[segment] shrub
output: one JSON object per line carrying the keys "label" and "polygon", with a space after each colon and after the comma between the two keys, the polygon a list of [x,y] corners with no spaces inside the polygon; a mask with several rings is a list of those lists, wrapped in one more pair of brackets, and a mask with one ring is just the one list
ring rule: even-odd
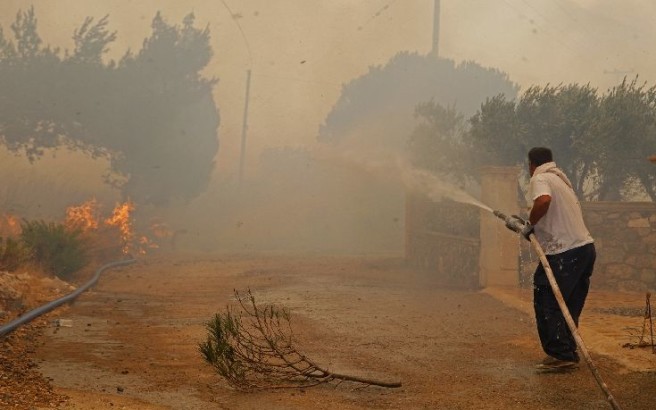
{"label": "shrub", "polygon": [[21,246],[19,242],[13,239],[9,238],[4,239],[0,236],[0,271],[15,271],[26,259],[25,251]]}
{"label": "shrub", "polygon": [[69,279],[71,275],[84,267],[88,262],[87,248],[80,236],[82,232],[78,229],[69,229],[65,225],[51,222],[40,221],[30,221],[24,220],[22,224],[21,240],[33,261],[46,271],[63,279]]}

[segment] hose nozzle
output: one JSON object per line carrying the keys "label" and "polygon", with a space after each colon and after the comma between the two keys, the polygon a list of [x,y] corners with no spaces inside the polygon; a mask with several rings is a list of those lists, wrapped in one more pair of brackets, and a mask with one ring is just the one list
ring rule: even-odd
{"label": "hose nozzle", "polygon": [[506,227],[514,232],[521,233],[525,225],[525,221],[521,220],[518,216],[508,216],[501,212],[494,209],[493,214],[504,222]]}
{"label": "hose nozzle", "polygon": [[501,212],[497,210],[494,210],[493,213],[494,215],[505,222],[506,221],[508,217],[504,214]]}

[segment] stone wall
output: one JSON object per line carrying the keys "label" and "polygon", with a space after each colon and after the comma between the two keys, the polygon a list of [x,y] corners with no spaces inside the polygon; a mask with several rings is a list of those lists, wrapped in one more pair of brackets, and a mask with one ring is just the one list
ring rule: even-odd
{"label": "stone wall", "polygon": [[619,290],[636,291],[654,291],[656,287],[656,204],[649,202],[591,202],[582,204],[585,221],[595,241],[597,256],[592,286]]}
{"label": "stone wall", "polygon": [[[595,241],[597,256],[592,281],[593,288],[626,291],[656,291],[656,204],[649,202],[587,202],[582,204],[584,219],[589,230]],[[526,241],[522,241],[520,263],[520,286],[531,287],[533,272],[539,261],[537,256]]]}

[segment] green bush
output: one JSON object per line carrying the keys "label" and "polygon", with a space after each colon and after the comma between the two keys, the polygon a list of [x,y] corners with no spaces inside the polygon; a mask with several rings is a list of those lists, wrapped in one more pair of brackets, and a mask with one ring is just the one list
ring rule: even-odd
{"label": "green bush", "polygon": [[26,259],[25,251],[24,250],[19,242],[13,239],[9,238],[4,239],[0,236],[0,271],[15,271]]}
{"label": "green bush", "polygon": [[24,220],[22,224],[21,240],[31,259],[46,271],[63,279],[69,279],[71,275],[84,267],[88,262],[87,249],[84,242],[80,237],[81,231],[77,229],[69,229],[65,225],[51,222],[40,221],[30,221]]}

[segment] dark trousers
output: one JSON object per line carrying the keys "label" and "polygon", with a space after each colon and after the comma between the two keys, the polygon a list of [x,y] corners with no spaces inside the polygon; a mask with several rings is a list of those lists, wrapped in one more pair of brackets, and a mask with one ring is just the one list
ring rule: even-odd
{"label": "dark trousers", "polygon": [[[562,360],[575,361],[579,360],[575,341],[569,329],[549,283],[543,267],[540,263],[534,274],[534,306],[538,332],[543,350],[550,356]],[[580,315],[583,309],[588,292],[596,255],[594,244],[589,244],[555,255],[547,255],[547,259],[554,275],[568,309],[577,327]]]}

